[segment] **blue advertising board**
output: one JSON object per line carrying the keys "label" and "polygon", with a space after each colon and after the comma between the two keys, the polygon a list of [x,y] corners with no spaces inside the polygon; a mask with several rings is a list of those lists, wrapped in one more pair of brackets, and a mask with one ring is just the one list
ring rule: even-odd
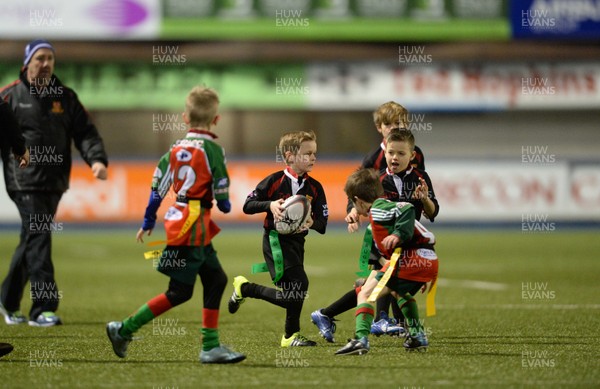
{"label": "blue advertising board", "polygon": [[510,7],[510,15],[513,38],[572,39],[591,39],[600,40],[600,0],[512,0]]}

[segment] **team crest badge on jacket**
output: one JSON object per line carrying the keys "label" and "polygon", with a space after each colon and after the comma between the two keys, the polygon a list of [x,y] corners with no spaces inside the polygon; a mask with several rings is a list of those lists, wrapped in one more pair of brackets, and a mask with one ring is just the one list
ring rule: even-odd
{"label": "team crest badge on jacket", "polygon": [[52,107],[51,112],[57,114],[61,114],[65,111],[64,110],[60,101],[53,101],[52,103]]}

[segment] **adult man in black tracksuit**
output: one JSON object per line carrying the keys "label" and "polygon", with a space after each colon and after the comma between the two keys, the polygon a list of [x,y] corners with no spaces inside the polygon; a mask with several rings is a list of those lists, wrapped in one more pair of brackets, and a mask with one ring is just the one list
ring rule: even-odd
{"label": "adult man in black tracksuit", "polygon": [[3,155],[4,174],[7,192],[17,207],[22,221],[20,241],[14,253],[8,274],[2,284],[0,298],[0,311],[5,317],[6,324],[18,324],[26,322],[27,318],[20,312],[20,304],[26,283],[30,280],[30,293],[32,305],[29,315],[29,325],[45,327],[62,323],[55,314],[61,294],[56,284],[51,256],[51,233],[57,229],[54,219],[60,198],[68,188],[71,165],[71,146],[73,142],[97,179],[106,179],[108,162],[101,137],[74,92],[62,84],[54,74],[54,47],[46,40],[34,40],[26,46],[24,64],[18,79],[0,90],[0,97],[10,105],[21,127],[30,152],[30,167],[19,170],[15,161]]}
{"label": "adult man in black tracksuit", "polygon": [[[7,103],[0,99],[0,155],[6,158],[10,158],[11,149],[15,159],[19,161],[19,168],[25,168],[29,163],[29,154],[28,150],[25,146],[25,140],[17,121],[10,107]],[[8,343],[0,343],[0,358],[5,355],[9,354],[13,350],[13,346]]]}
{"label": "adult man in black tracksuit", "polygon": [[0,99],[0,153],[3,159],[9,159],[12,149],[12,154],[17,161],[20,168],[25,168],[29,163],[29,152],[25,145],[25,141],[18,123],[13,113],[11,108],[5,101]]}

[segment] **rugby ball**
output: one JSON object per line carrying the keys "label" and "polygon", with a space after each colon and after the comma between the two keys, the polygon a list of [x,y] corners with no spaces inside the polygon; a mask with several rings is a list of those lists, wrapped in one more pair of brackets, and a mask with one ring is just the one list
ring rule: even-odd
{"label": "rugby ball", "polygon": [[310,216],[311,212],[311,208],[309,200],[304,195],[294,195],[285,200],[281,206],[284,208],[282,220],[275,221],[275,227],[278,233],[283,235],[295,233],[300,227],[304,225]]}

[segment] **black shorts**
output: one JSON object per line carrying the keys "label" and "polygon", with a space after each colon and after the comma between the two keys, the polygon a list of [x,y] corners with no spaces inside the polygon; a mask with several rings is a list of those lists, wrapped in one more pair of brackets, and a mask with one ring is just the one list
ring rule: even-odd
{"label": "black shorts", "polygon": [[[284,261],[284,270],[298,266],[303,266],[304,258],[304,252],[305,234],[291,234],[289,235],[279,235],[278,237]],[[275,277],[274,261],[269,236],[269,231],[265,231],[263,235],[263,255],[272,279]]]}
{"label": "black shorts", "polygon": [[[425,283],[420,281],[416,281],[398,278],[392,275],[385,286],[402,296],[407,293],[409,293],[414,296],[416,295]],[[384,272],[379,271],[375,277],[379,281],[384,276]]]}
{"label": "black shorts", "polygon": [[160,258],[154,258],[154,265],[158,271],[180,282],[190,285],[194,285],[197,277],[200,273],[200,268],[205,264],[215,268],[220,267],[216,252],[211,244],[202,247],[196,246],[166,246],[162,252]]}

